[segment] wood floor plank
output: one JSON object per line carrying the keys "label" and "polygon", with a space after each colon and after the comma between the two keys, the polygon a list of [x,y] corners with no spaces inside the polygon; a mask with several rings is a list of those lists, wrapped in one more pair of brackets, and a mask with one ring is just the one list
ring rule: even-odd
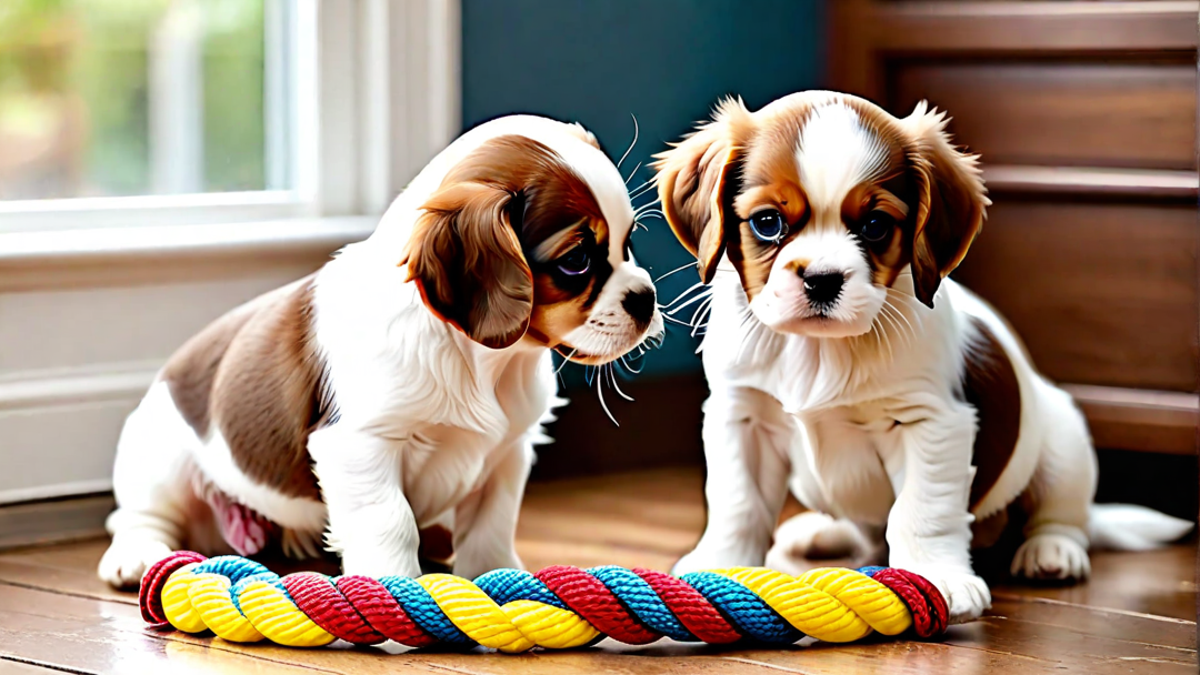
{"label": "wood floor plank", "polygon": [[54,675],[63,671],[7,658],[0,656],[0,675]]}
{"label": "wood floor plank", "polygon": [[311,669],[263,659],[225,653],[205,645],[191,644],[185,641],[148,637],[137,608],[129,605],[7,586],[0,589],[0,655],[83,673],[146,672],[195,673],[286,673],[294,675],[312,674]]}
{"label": "wood floor plank", "polygon": [[96,566],[108,543],[107,539],[94,540],[53,545],[40,548],[11,551],[0,554],[0,581],[18,585],[49,590],[91,598],[136,604],[136,594],[115,591],[96,576]]}
{"label": "wood floor plank", "polygon": [[[267,644],[238,645],[211,638],[145,630],[132,594],[113,592],[95,577],[95,566],[108,542],[96,540],[0,553],[0,672],[45,673],[44,663],[72,672],[234,672],[303,674],[329,672],[368,675],[372,673],[510,674],[635,673],[918,673],[941,672],[1068,673],[1195,672],[1196,668],[1194,542],[1150,553],[1095,553],[1091,583],[1072,587],[995,586],[993,611],[981,621],[954,628],[944,642],[873,641],[852,645],[816,644],[783,649],[720,648],[663,641],[638,648],[607,641],[595,648],[567,653],[537,653],[516,656],[409,651],[397,645],[360,649],[345,645],[301,651]],[[694,543],[704,524],[701,471],[662,471],[530,485],[518,534],[518,550],[527,567],[536,569],[552,564],[641,566],[665,571]],[[313,565],[272,561],[269,565],[281,573]],[[329,574],[335,570],[327,561],[315,565]],[[784,517],[799,509],[793,502]]]}
{"label": "wood floor plank", "polygon": [[1052,599],[1075,604],[1126,610],[1133,612],[1165,616],[1195,621],[1197,617],[1197,591],[1195,577],[1196,547],[1195,542],[1147,552],[1097,552],[1092,554],[1092,574],[1088,583],[1069,586],[1044,586],[1005,584],[993,588],[995,593]]}

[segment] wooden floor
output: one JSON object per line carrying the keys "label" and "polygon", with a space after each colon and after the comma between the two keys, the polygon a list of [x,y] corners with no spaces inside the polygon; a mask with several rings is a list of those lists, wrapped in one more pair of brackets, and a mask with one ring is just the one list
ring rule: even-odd
{"label": "wooden floor", "polygon": [[[1194,544],[1144,554],[1098,554],[1093,557],[1094,578],[1088,585],[1070,588],[995,587],[993,609],[982,621],[952,628],[946,639],[936,643],[885,641],[852,645],[811,645],[775,650],[716,648],[664,642],[632,649],[608,641],[588,650],[511,656],[482,653],[452,654],[407,651],[400,647],[292,649],[263,644],[238,645],[209,638],[145,631],[133,595],[112,592],[95,579],[94,568],[106,542],[85,542],[0,553],[0,673],[295,673],[614,673],[832,673],[1050,673],[1193,673],[1197,671],[1195,559]],[[609,564],[665,569],[695,542],[704,521],[699,472],[676,470],[530,486],[521,523],[518,546],[529,568],[562,562],[582,566]]]}

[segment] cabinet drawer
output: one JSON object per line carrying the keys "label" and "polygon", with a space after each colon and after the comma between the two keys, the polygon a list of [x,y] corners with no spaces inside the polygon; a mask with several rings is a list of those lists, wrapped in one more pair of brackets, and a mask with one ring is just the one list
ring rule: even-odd
{"label": "cabinet drawer", "polygon": [[1196,209],[1190,205],[1172,205],[1022,201],[1009,198],[992,206],[984,229],[955,277],[995,305],[1010,321],[1026,343],[1038,367],[1050,378],[1062,382],[1183,391],[1195,391],[1196,336],[1198,323],[1195,258],[1197,247]]}
{"label": "cabinet drawer", "polygon": [[922,98],[953,115],[951,126],[957,141],[982,154],[985,163],[1116,167],[1193,170],[1194,166],[1197,73],[1194,64],[1186,64],[1006,63],[984,62],[961,64],[895,61],[890,100],[894,111],[904,115]]}

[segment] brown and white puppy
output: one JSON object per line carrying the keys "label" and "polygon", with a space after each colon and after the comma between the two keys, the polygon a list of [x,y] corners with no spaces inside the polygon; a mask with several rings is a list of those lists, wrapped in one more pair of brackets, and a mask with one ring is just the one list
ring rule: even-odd
{"label": "brown and white puppy", "polygon": [[475,127],[437,156],[395,201],[370,239],[347,247],[317,273],[238,307],[201,332],[172,357],[122,431],[113,475],[118,508],[107,522],[114,539],[99,566],[99,576],[114,585],[134,584],[146,567],[180,546],[248,554],[277,543],[291,555],[315,555],[323,533],[351,575],[419,575],[419,548],[432,559],[453,556],[454,572],[470,577],[496,567],[521,565],[512,546],[517,513],[540,427],[556,400],[550,349],[588,365],[611,362],[663,328],[649,275],[633,261],[628,245],[634,217],[622,176],[583,127],[532,116],[511,116]]}
{"label": "brown and white puppy", "polygon": [[[903,120],[858,97],[828,92],[803,92],[780,99],[753,113],[735,99],[721,103],[713,120],[658,158],[658,183],[663,211],[679,240],[695,255],[702,280],[711,283],[712,309],[701,354],[712,395],[706,404],[703,434],[707,464],[708,527],[696,548],[679,562],[675,571],[767,563],[791,572],[809,558],[854,557],[864,564],[887,547],[889,564],[922,573],[941,588],[957,621],[975,618],[991,603],[987,585],[973,573],[970,555],[973,522],[980,545],[1015,503],[1028,515],[1024,543],[1012,562],[1013,573],[1036,578],[1079,579],[1089,574],[1088,541],[1135,549],[1179,537],[1191,524],[1135,507],[1099,509],[1092,504],[1097,465],[1084,419],[1069,396],[1036,372],[1018,339],[995,310],[946,277],[960,263],[982,225],[988,201],[976,158],[955,149],[945,131],[946,117],[921,104]],[[788,487],[810,511],[784,524],[767,552]]]}

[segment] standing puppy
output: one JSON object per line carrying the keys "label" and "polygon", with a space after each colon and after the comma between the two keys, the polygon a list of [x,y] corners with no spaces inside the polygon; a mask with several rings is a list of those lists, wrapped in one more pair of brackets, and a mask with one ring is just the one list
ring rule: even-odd
{"label": "standing puppy", "polygon": [[121,432],[113,478],[118,507],[107,522],[114,539],[99,565],[99,577],[117,586],[137,583],[146,568],[180,546],[251,554],[276,541],[291,555],[315,554],[323,532],[348,574],[417,576],[419,544],[431,558],[449,558],[452,531],[454,572],[469,578],[495,567],[520,567],[512,538],[539,427],[555,401],[550,349],[586,364],[608,363],[663,328],[650,278],[632,259],[628,242],[635,217],[621,175],[583,127],[530,116],[512,116],[485,123],[462,136],[434,159],[395,201],[370,239],[347,247],[315,274],[250,302],[211,324],[172,357]]}
{"label": "standing puppy", "polygon": [[942,589],[956,621],[974,618],[990,605],[989,589],[971,567],[972,523],[980,544],[1003,526],[1011,504],[1025,514],[1024,543],[1012,563],[1014,573],[1033,578],[1080,579],[1089,573],[1088,538],[1126,547],[1145,547],[1183,535],[1191,524],[1127,506],[1123,529],[1092,506],[1097,464],[1083,417],[1067,394],[1036,373],[1016,335],[990,307],[946,276],[960,263],[981,227],[988,202],[976,158],[957,151],[944,130],[946,119],[921,103],[909,117],[898,120],[864,99],[828,92],[806,92],[784,97],[753,113],[732,99],[721,104],[713,121],[661,156],[656,166],[663,212],[678,238],[696,257],[701,279],[712,286],[712,309],[702,360],[711,390],[704,421],[709,523],[696,549],[677,563],[676,573],[705,568],[763,564],[788,487],[811,510],[782,526],[770,561],[786,567],[795,559],[854,556],[864,561],[887,546],[890,565],[921,573]]}

